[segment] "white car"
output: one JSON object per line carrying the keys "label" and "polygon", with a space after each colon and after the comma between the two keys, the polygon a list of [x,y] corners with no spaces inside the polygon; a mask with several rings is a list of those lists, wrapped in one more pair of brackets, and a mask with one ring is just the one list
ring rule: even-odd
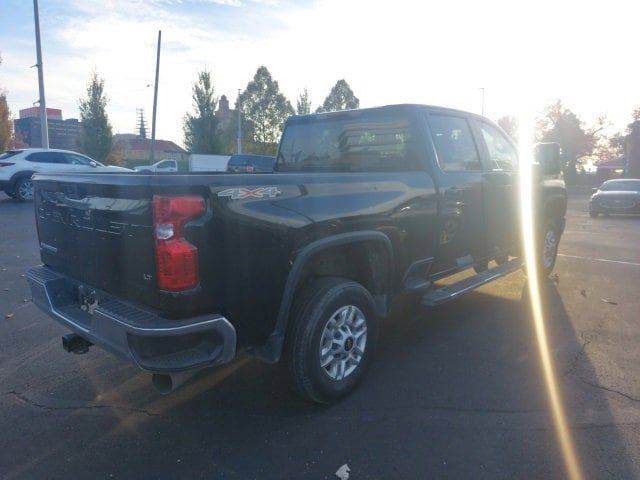
{"label": "white car", "polygon": [[135,166],[134,170],[139,172],[146,173],[157,172],[161,173],[166,172],[178,172],[177,160],[166,159],[165,160],[161,160],[151,165]]}
{"label": "white car", "polygon": [[30,178],[34,173],[73,172],[131,172],[131,170],[123,167],[106,166],[88,157],[76,152],[64,150],[32,148],[28,149],[9,150],[0,155],[0,190],[4,190],[10,197],[23,201],[33,201],[33,183]]}

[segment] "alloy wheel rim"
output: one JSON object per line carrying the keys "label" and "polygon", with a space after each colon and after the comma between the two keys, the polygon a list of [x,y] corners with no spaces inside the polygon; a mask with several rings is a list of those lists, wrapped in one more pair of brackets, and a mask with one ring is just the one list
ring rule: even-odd
{"label": "alloy wheel rim", "polygon": [[333,380],[343,380],[354,372],[363,359],[367,341],[367,321],[362,311],[354,305],[347,305],[338,309],[328,320],[322,333],[319,352],[321,368],[326,375]]}
{"label": "alloy wheel rim", "polygon": [[30,179],[29,181],[22,182],[19,186],[19,193],[20,197],[26,200],[32,200],[33,198],[33,190],[34,188],[33,183]]}
{"label": "alloy wheel rim", "polygon": [[557,246],[557,238],[554,230],[550,230],[546,233],[544,241],[543,261],[545,268],[549,268],[553,263]]}

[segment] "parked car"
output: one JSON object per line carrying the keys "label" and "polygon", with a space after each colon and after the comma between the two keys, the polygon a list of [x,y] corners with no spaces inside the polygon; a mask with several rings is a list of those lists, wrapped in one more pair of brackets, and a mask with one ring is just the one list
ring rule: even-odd
{"label": "parked car", "polygon": [[168,159],[164,159],[166,160],[161,160],[151,165],[136,166],[134,169],[135,171],[147,173],[154,172],[163,173],[174,172],[178,172],[178,165],[176,160]]}
{"label": "parked car", "polygon": [[[388,315],[394,296],[420,292],[424,306],[438,305],[521,268],[516,147],[502,129],[483,117],[462,111],[415,105],[403,105],[290,117],[284,128],[273,174],[91,175],[36,175],[36,207],[42,265],[27,272],[35,305],[72,331],[63,341],[66,350],[83,353],[94,343],[120,355],[153,375],[154,384],[165,393],[198,368],[231,361],[241,349],[269,362],[284,361],[293,385],[311,401],[333,403],[353,390],[371,362],[378,339],[379,319]],[[539,167],[544,173],[533,175],[539,271],[548,275],[554,267],[559,241],[564,229],[567,195],[555,157]],[[478,272],[443,287],[435,282],[471,268]]]}
{"label": "parked car", "polygon": [[21,201],[33,201],[33,183],[31,178],[34,173],[67,172],[103,172],[132,171],[126,168],[114,166],[106,166],[82,154],[68,150],[31,148],[25,149],[9,150],[0,155],[0,189],[4,190],[6,194]]}
{"label": "parked car", "polygon": [[275,157],[249,154],[239,154],[237,155],[233,155],[229,160],[227,167],[227,171],[231,173],[266,173],[273,172],[273,169],[275,161]]}
{"label": "parked car", "polygon": [[613,179],[605,182],[597,189],[591,197],[589,203],[589,212],[591,217],[596,217],[600,214],[640,214],[640,179]]}

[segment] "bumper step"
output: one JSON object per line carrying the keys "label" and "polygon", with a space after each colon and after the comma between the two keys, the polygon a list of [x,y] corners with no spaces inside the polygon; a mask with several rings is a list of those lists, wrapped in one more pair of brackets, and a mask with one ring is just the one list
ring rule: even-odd
{"label": "bumper step", "polygon": [[422,298],[421,304],[429,307],[439,305],[455,299],[464,294],[496,279],[505,276],[522,268],[523,263],[520,258],[515,258],[491,269],[486,270],[480,273],[450,285],[428,291]]}

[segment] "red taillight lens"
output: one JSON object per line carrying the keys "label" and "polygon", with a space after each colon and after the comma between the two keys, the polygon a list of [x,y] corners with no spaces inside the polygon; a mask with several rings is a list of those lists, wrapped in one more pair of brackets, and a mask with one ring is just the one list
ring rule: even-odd
{"label": "red taillight lens", "polygon": [[246,172],[249,173],[253,173],[254,171],[254,166],[252,165],[247,165],[246,168]]}
{"label": "red taillight lens", "polygon": [[184,237],[184,227],[185,223],[203,214],[206,210],[204,198],[196,196],[164,196],[156,195],[153,199],[153,208],[154,230],[156,249],[156,264],[158,280],[158,286],[161,290],[174,291],[188,290],[197,286],[199,282],[198,259],[198,252],[196,247],[188,242]]}
{"label": "red taillight lens", "polygon": [[198,252],[196,247],[183,239],[176,240],[160,241],[156,243],[156,254],[158,281],[158,286],[161,290],[174,291],[188,290],[197,286],[199,282],[198,257]]}

